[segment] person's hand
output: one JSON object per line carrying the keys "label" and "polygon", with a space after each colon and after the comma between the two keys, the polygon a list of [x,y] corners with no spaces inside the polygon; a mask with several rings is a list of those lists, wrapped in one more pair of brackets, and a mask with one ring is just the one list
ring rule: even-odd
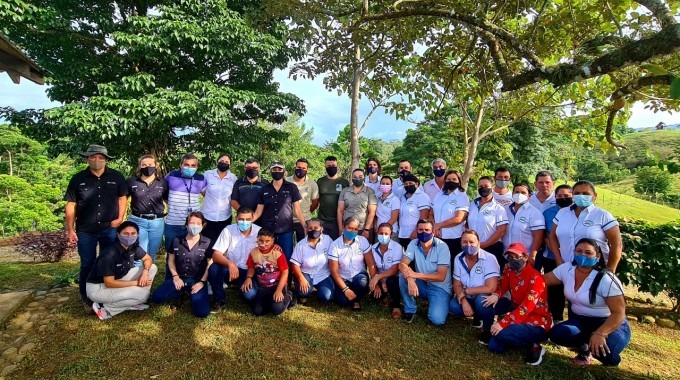
{"label": "person's hand", "polygon": [[345,297],[350,301],[355,300],[357,296],[356,295],[351,289],[347,289],[344,293]]}
{"label": "person's hand", "polygon": [[229,280],[230,282],[235,280],[238,279],[239,275],[239,271],[237,266],[235,264],[231,263],[229,263],[228,266],[229,276]]}
{"label": "person's hand", "polygon": [[66,239],[68,244],[72,246],[77,244],[78,240],[78,238],[76,232],[73,230],[68,230],[67,233]]}
{"label": "person's hand", "polygon": [[379,280],[377,276],[373,276],[369,282],[369,289],[372,293],[373,292],[377,285]]}
{"label": "person's hand", "polygon": [[367,239],[368,239],[370,235],[369,236],[370,231],[366,230],[362,230],[364,231],[360,234]]}
{"label": "person's hand", "polygon": [[474,311],[468,301],[467,298],[464,297],[462,301],[461,305],[463,309],[464,315],[467,317],[473,317],[474,315]]}
{"label": "person's hand", "polygon": [[242,292],[246,292],[250,290],[252,287],[252,280],[251,278],[247,278],[242,285],[240,289],[241,289]]}
{"label": "person's hand", "polygon": [[592,333],[591,337],[588,345],[591,352],[595,357],[605,357],[610,354],[610,350],[606,343],[606,339],[603,335]]}
{"label": "person's hand", "polygon": [[143,270],[137,282],[137,284],[139,287],[143,287],[150,286],[152,283],[153,282],[149,279],[148,272],[149,271]]}
{"label": "person's hand", "polygon": [[115,228],[117,228],[123,221],[123,219],[116,219],[112,221],[111,222],[110,227]]}
{"label": "person's hand", "polygon": [[435,223],[433,227],[434,235],[436,237],[441,238],[442,233],[441,228],[438,224]]}
{"label": "person's hand", "polygon": [[299,290],[302,294],[307,294],[309,291],[310,283],[303,277],[299,282],[298,284]]}
{"label": "person's hand", "polygon": [[204,282],[200,281],[196,283],[191,287],[191,294],[195,294],[201,290],[204,286]]}
{"label": "person's hand", "polygon": [[415,239],[417,236],[417,234],[415,230],[410,234],[409,238],[411,239]]}
{"label": "person's hand", "polygon": [[491,326],[490,331],[490,333],[494,336],[495,336],[504,328],[497,322],[496,322]]}
{"label": "person's hand", "polygon": [[402,275],[405,279],[414,278],[414,271],[408,266],[402,266],[402,267],[401,271]]}
{"label": "person's hand", "polygon": [[536,256],[529,256],[528,261],[528,262],[532,267],[535,266],[535,262]]}
{"label": "person's hand", "polygon": [[274,302],[281,302],[284,300],[284,296],[281,290],[276,290],[273,295],[273,298]]}
{"label": "person's hand", "polygon": [[408,282],[408,294],[413,297],[418,297],[419,295],[419,293],[417,285],[415,280],[411,280],[409,281]]}
{"label": "person's hand", "polygon": [[178,276],[174,276],[173,279],[173,283],[175,286],[176,290],[181,290],[184,286],[185,285],[183,280]]}
{"label": "person's hand", "polygon": [[380,286],[375,286],[371,291],[373,294],[375,298],[380,298],[382,295],[382,290]]}
{"label": "person's hand", "polygon": [[381,288],[383,293],[387,293],[388,291],[388,290],[387,286],[386,281],[382,281],[380,282]]}
{"label": "person's hand", "polygon": [[499,297],[497,294],[493,293],[487,296],[482,296],[482,306],[487,307],[491,306],[494,307],[497,303],[499,301]]}

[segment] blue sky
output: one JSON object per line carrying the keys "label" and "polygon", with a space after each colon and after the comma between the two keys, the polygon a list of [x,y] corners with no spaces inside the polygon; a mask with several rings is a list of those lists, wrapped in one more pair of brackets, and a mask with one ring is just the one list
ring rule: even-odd
{"label": "blue sky", "polygon": [[[336,91],[327,91],[322,82],[322,77],[318,77],[314,80],[307,80],[299,79],[295,81],[287,77],[287,72],[277,71],[274,78],[281,84],[281,90],[295,94],[305,102],[307,112],[302,119],[306,126],[314,129],[314,143],[320,145],[329,140],[334,140],[342,128],[349,123],[350,103],[349,97],[345,94],[339,97]],[[49,108],[59,104],[49,100],[46,94],[46,86],[39,86],[27,80],[22,80],[20,85],[14,85],[6,74],[0,73],[0,107],[9,106],[17,109],[36,108]],[[366,126],[362,136],[379,138],[387,141],[404,139],[407,129],[415,127],[412,123],[398,120],[378,109],[373,115]],[[632,116],[628,123],[629,127],[635,128],[652,127],[661,121],[667,124],[680,123],[680,113],[655,113],[644,109],[643,103],[638,103],[633,106]],[[360,102],[359,119],[361,124],[370,111],[371,107],[369,102],[365,99]],[[414,115],[415,121],[422,120],[422,115]]]}

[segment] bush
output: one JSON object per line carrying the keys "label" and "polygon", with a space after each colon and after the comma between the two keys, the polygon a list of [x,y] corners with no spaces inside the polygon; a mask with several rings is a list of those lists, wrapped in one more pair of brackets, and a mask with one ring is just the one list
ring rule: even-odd
{"label": "bush", "polygon": [[610,183],[619,181],[630,175],[630,171],[617,163],[607,164],[601,159],[586,153],[578,158],[576,164],[576,173],[575,178],[588,180],[595,183]]}
{"label": "bush", "polygon": [[626,220],[620,223],[623,241],[623,258],[616,272],[623,283],[637,286],[640,291],[651,293],[655,296],[663,292],[668,295],[674,305],[672,311],[677,312],[679,307],[680,293],[680,225],[673,223],[652,226],[643,222]]}
{"label": "bush", "polygon": [[58,262],[73,252],[75,248],[68,244],[65,238],[66,234],[64,230],[56,231],[38,234],[34,233],[24,234],[17,239],[17,251],[30,257],[39,262]]}
{"label": "bush", "polygon": [[666,194],[671,190],[673,183],[673,177],[671,173],[654,166],[642,167],[637,171],[636,176],[637,178],[634,187],[635,191],[642,194]]}

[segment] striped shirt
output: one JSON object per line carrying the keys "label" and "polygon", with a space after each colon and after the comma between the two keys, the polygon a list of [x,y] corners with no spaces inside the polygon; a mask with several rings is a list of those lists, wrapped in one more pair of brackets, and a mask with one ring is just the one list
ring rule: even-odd
{"label": "striped shirt", "polygon": [[196,174],[191,178],[184,178],[181,174],[180,170],[170,172],[165,178],[168,186],[168,212],[166,220],[166,224],[171,225],[184,225],[188,214],[199,209],[199,197],[202,190],[207,186],[207,182],[204,176],[200,174]]}

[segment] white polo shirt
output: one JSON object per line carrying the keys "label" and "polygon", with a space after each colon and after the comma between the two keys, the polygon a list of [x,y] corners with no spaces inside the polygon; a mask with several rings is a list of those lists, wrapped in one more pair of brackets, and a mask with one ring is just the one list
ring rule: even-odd
{"label": "white polo shirt", "polygon": [[239,268],[244,269],[248,269],[246,263],[249,255],[253,248],[257,247],[257,235],[261,227],[253,224],[249,235],[245,237],[238,229],[238,224],[232,224],[223,229],[212,249],[222,253]]}
{"label": "white polo shirt", "polygon": [[[286,181],[290,182],[296,185],[302,198],[300,204],[301,209],[306,221],[311,219],[311,213],[310,209],[312,201],[319,198],[319,189],[317,183],[306,176],[303,182],[299,183],[295,182],[294,176],[286,177]],[[297,216],[294,213],[293,218],[294,223],[298,222]]]}
{"label": "white polo shirt", "polygon": [[402,181],[401,182],[401,178],[397,177],[394,181],[393,179],[392,193],[400,199],[402,199],[405,192],[404,185]]}
{"label": "white polo shirt", "polygon": [[582,316],[597,317],[607,317],[612,313],[606,303],[606,298],[623,295],[623,287],[619,279],[614,274],[604,274],[596,291],[595,303],[591,305],[589,300],[590,294],[590,289],[594,280],[598,273],[597,271],[593,270],[584,281],[580,288],[576,292],[574,289],[576,267],[569,262],[566,262],[559,266],[551,273],[564,284],[564,294],[566,298],[571,304],[571,310],[575,313]]}
{"label": "white polo shirt", "polygon": [[[393,193],[390,193],[383,201],[379,196],[377,199],[377,209],[376,211],[377,225],[380,225],[382,223],[387,223],[390,219],[394,210],[399,210],[401,205],[400,199],[396,197]],[[393,233],[397,233],[399,230],[399,217],[392,227]]]}
{"label": "white polo shirt", "polygon": [[[437,193],[431,205],[434,215],[435,224],[452,218],[457,214],[455,213],[462,211],[467,213],[469,212],[470,202],[466,193],[462,192],[458,189],[448,194],[441,191]],[[460,238],[464,230],[465,223],[465,219],[463,219],[462,223],[452,227],[442,228],[442,239],[455,239]]]}
{"label": "white polo shirt", "polygon": [[377,182],[371,182],[368,175],[365,175],[365,179],[364,182],[366,186],[374,190],[376,197],[380,197],[382,195],[382,191],[380,189],[380,182],[382,177],[381,176],[377,176]]}
{"label": "white polo shirt", "polygon": [[366,265],[364,259],[364,254],[369,252],[371,246],[367,239],[359,234],[350,245],[346,245],[343,240],[343,235],[331,243],[329,249],[328,260],[337,261],[339,266],[339,275],[345,280],[350,280],[356,275],[366,271]]}
{"label": "white polo shirt", "polygon": [[230,203],[233,186],[238,178],[228,170],[224,178],[220,178],[217,173],[217,169],[205,171],[204,176],[207,182],[205,190],[204,202],[200,208],[206,219],[210,221],[223,221],[228,219],[231,215],[232,211]]}
{"label": "white polo shirt", "polygon": [[424,183],[423,188],[424,192],[429,196],[433,202],[435,198],[439,193],[443,192],[443,188],[439,187],[439,186],[436,182],[435,178],[434,178]]}
{"label": "white polo shirt", "polygon": [[406,198],[405,195],[399,198],[400,202],[399,229],[398,238],[409,238],[411,234],[416,228],[417,222],[420,218],[420,211],[429,209],[431,204],[430,198],[424,193],[420,187],[416,191],[410,198]]}
{"label": "white polo shirt", "polygon": [[492,191],[492,195],[495,200],[500,204],[505,207],[506,207],[510,205],[514,202],[512,198],[512,192],[513,191],[509,190],[504,194],[500,194],[495,191]]}
{"label": "white polo shirt", "polygon": [[464,288],[472,288],[482,286],[484,286],[487,279],[495,277],[500,277],[500,268],[495,256],[480,248],[478,252],[478,261],[469,269],[464,257],[465,253],[462,252],[457,255],[454,260],[454,265],[453,278],[461,282]]}
{"label": "white polo shirt", "polygon": [[515,214],[514,203],[509,206],[506,209],[509,220],[509,225],[503,238],[504,246],[508,247],[510,243],[521,242],[530,252],[534,239],[532,231],[545,230],[545,220],[543,214],[528,202],[520,207]]}
{"label": "white polo shirt", "polygon": [[489,239],[490,236],[494,234],[498,227],[509,223],[505,208],[498,203],[493,199],[479,208],[480,198],[476,198],[470,205],[469,216],[468,214],[467,222],[469,229],[476,231],[479,235],[479,241],[483,242]]}
{"label": "white polo shirt", "polygon": [[403,255],[403,249],[401,245],[395,241],[389,240],[387,251],[383,254],[382,254],[379,248],[380,244],[378,243],[374,244],[372,248],[372,252],[374,260],[376,264],[376,268],[378,273],[382,273],[390,269],[392,266],[397,265],[401,262]]}
{"label": "white polo shirt", "polygon": [[610,229],[619,225],[618,221],[614,218],[612,214],[598,207],[593,204],[583,210],[577,219],[574,210],[576,206],[574,205],[560,209],[553,220],[553,225],[556,226],[556,232],[560,248],[560,253],[565,263],[570,263],[573,259],[576,243],[583,238],[590,238],[596,241],[602,252],[605,262],[608,262],[609,251],[609,247],[605,232]]}
{"label": "white polo shirt", "polygon": [[543,212],[549,208],[556,205],[555,195],[554,191],[544,202],[540,202],[540,201],[536,195],[536,193],[532,194],[529,198],[529,203],[530,203],[535,207],[542,213]]}
{"label": "white polo shirt", "polygon": [[316,285],[331,275],[328,266],[328,256],[329,250],[332,240],[328,235],[322,234],[315,248],[309,244],[306,237],[295,245],[290,262],[295,265],[299,266],[302,272],[309,275],[313,281],[313,285]]}

